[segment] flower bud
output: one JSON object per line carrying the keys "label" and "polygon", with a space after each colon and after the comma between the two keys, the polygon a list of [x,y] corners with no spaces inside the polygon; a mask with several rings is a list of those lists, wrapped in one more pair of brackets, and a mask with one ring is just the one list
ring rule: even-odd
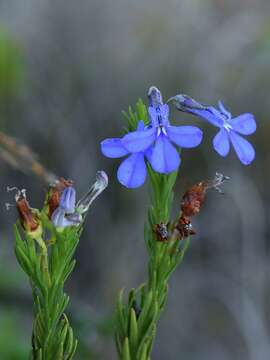
{"label": "flower bud", "polygon": [[191,110],[195,110],[193,109],[200,110],[204,110],[208,108],[208,107],[202,104],[201,104],[189,96],[184,94],[179,94],[169,99],[168,101],[172,101],[178,110],[185,112],[189,112]]}

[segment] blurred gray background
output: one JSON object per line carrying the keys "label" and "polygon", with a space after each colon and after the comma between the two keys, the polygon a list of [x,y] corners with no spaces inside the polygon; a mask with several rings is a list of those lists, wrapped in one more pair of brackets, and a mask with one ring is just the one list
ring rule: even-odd
{"label": "blurred gray background", "polygon": [[[222,99],[234,115],[249,111],[256,115],[258,131],[250,139],[257,149],[257,157],[252,165],[245,167],[238,160],[233,152],[224,160],[212,150],[211,142],[216,130],[191,116],[172,111],[171,120],[178,124],[198,124],[204,131],[204,142],[199,148],[183,151],[182,164],[176,190],[176,212],[182,194],[190,184],[213,177],[217,170],[230,176],[231,180],[225,187],[225,195],[210,192],[203,210],[193,222],[197,232],[183,263],[171,279],[168,305],[160,323],[154,350],[153,359],[218,360],[270,360],[270,280],[269,255],[270,225],[269,219],[270,201],[269,135],[270,89],[270,2],[266,0],[151,0],[147,1],[101,0],[0,0],[0,130],[22,141],[35,151],[44,165],[58,175],[73,179],[79,195],[84,193],[93,181],[97,170],[104,169],[110,176],[110,186],[91,208],[87,224],[76,255],[78,263],[66,289],[71,296],[70,315],[80,341],[80,346],[76,359],[116,359],[112,335],[112,316],[116,295],[121,287],[129,289],[140,284],[146,277],[146,253],[143,237],[143,225],[149,203],[147,185],[137,190],[126,190],[116,181],[116,172],[119,161],[107,159],[100,154],[99,143],[103,138],[119,136],[125,123],[120,113],[140,97],[145,100],[149,85],[157,85],[166,99],[178,93],[186,93],[203,102],[213,104]],[[0,252],[0,360],[26,360],[29,348],[32,316],[30,288],[14,257],[12,225],[16,218],[15,210],[6,211],[4,204],[13,201],[13,195],[6,192],[6,186],[26,187],[32,207],[41,207],[47,188],[35,177],[13,169],[1,160],[0,190],[2,202],[0,216],[1,241]]]}

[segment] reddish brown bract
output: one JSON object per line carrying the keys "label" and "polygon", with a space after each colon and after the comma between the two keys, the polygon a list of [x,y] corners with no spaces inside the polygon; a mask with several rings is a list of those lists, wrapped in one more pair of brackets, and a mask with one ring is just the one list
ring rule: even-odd
{"label": "reddish brown bract", "polygon": [[175,227],[175,228],[179,233],[181,239],[185,238],[196,233],[193,229],[190,218],[195,215],[199,213],[204,202],[207,190],[212,188],[221,193],[220,185],[221,185],[230,178],[220,173],[216,173],[214,178],[212,180],[202,181],[191,187],[183,196],[181,203],[181,215]]}
{"label": "reddish brown bract", "polygon": [[51,190],[50,190],[47,202],[48,204],[48,216],[50,219],[55,209],[59,206],[60,198],[62,193],[65,188],[73,185],[73,181],[71,180],[65,180],[64,178],[60,178],[51,188]]}
{"label": "reddish brown bract", "polygon": [[181,204],[181,208],[183,216],[188,217],[190,217],[196,215],[200,210],[203,203],[205,199],[206,191],[209,187],[209,183],[205,181],[203,181],[191,187],[183,196]]}
{"label": "reddish brown bract", "polygon": [[181,216],[175,228],[178,230],[180,237],[180,239],[183,239],[192,235],[195,235],[196,233],[193,229],[190,219],[187,217]]}
{"label": "reddish brown bract", "polygon": [[179,233],[180,239],[183,239],[192,235],[197,234],[193,229],[190,218],[195,215],[199,213],[202,205],[203,205],[205,199],[206,191],[209,187],[209,181],[203,181],[191,187],[183,196],[181,203],[181,209],[182,213],[175,227]]}
{"label": "reddish brown bract", "polygon": [[21,224],[23,228],[27,231],[32,232],[36,230],[39,226],[39,220],[37,214],[34,213],[30,207],[28,202],[24,196],[19,196],[19,197],[16,202],[16,206],[18,211]]}

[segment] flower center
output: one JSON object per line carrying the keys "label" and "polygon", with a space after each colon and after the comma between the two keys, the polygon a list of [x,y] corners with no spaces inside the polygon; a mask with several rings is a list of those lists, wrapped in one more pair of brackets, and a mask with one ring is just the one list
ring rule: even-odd
{"label": "flower center", "polygon": [[157,128],[157,137],[162,133],[166,136],[167,136],[167,132],[165,127],[163,125],[159,125]]}
{"label": "flower center", "polygon": [[228,131],[229,131],[233,129],[231,125],[225,120],[224,121],[223,127]]}
{"label": "flower center", "polygon": [[160,109],[159,105],[156,109],[157,115],[157,126],[156,124],[157,130],[157,136],[158,136],[162,133],[166,136],[167,136],[167,132],[165,126],[164,127],[164,122]]}

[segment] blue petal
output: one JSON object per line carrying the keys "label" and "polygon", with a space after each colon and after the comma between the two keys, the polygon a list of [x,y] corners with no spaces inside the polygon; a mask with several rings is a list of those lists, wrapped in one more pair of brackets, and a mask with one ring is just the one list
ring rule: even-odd
{"label": "blue petal", "polygon": [[148,161],[148,162],[152,163],[151,162],[153,150],[153,146],[149,147],[144,153],[144,154]]}
{"label": "blue petal", "polygon": [[193,114],[201,117],[209,122],[213,125],[219,127],[223,126],[224,122],[221,114],[218,110],[213,107],[209,107],[206,109],[190,109],[189,112]]}
{"label": "blue petal", "polygon": [[141,152],[145,150],[154,142],[156,135],[156,129],[154,128],[150,128],[150,129],[142,131],[136,131],[129,133],[122,138],[121,141],[122,145],[130,152],[132,153]]}
{"label": "blue petal", "polygon": [[146,165],[145,164],[144,157],[143,153],[137,153],[130,155],[128,158],[123,161],[119,167],[117,174],[118,179],[120,183],[128,188],[136,188],[142,185],[145,181],[147,173]]}
{"label": "blue petal", "polygon": [[201,142],[203,133],[202,132],[199,128],[192,126],[168,126],[166,129],[168,136],[172,142],[173,142],[179,146],[182,147],[186,148],[190,148],[198,146]]}
{"label": "blue petal", "polygon": [[180,158],[178,152],[162,132],[157,139],[153,149],[152,154],[150,159],[152,168],[156,171],[160,173],[169,173],[175,171],[179,167],[180,163]]}
{"label": "blue petal", "polygon": [[255,151],[252,145],[245,139],[234,131],[230,131],[229,134],[232,143],[237,155],[239,159],[244,165],[248,165],[249,164],[254,160],[255,156]]}
{"label": "blue petal", "polygon": [[140,120],[137,125],[137,131],[143,131],[145,127],[144,122],[141,120]]}
{"label": "blue petal", "polygon": [[112,139],[107,139],[101,142],[101,150],[104,156],[111,158],[116,158],[124,156],[128,154],[128,152],[124,147],[121,142],[121,139],[117,138],[110,138]]}
{"label": "blue petal", "polygon": [[245,113],[228,121],[229,123],[233,128],[236,131],[243,135],[249,135],[255,132],[256,130],[256,123],[255,119],[253,115],[249,113]]}
{"label": "blue petal", "polygon": [[230,149],[230,145],[229,141],[228,132],[223,128],[221,128],[221,129],[216,135],[213,140],[213,145],[214,149],[218,152],[218,154],[224,157],[228,155]]}
{"label": "blue petal", "polygon": [[60,207],[67,213],[72,213],[75,211],[76,193],[75,189],[72,187],[66,187],[62,193],[60,200]]}

